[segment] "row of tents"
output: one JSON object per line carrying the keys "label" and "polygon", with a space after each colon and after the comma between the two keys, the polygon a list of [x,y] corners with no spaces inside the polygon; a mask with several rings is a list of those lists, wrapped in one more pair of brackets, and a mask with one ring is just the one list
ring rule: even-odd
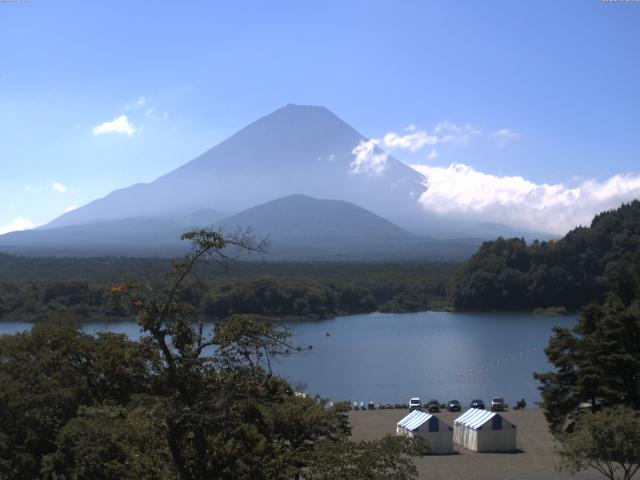
{"label": "row of tents", "polygon": [[498,413],[479,409],[470,409],[454,420],[453,428],[434,415],[415,409],[397,423],[396,434],[411,437],[422,437],[427,441],[431,453],[440,454],[449,454],[454,452],[454,443],[464,448],[478,452],[504,452],[517,450],[516,426],[511,423]]}

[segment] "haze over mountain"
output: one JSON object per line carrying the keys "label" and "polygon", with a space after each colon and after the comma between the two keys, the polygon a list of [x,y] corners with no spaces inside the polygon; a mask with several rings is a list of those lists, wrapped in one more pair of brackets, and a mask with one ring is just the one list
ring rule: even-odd
{"label": "haze over mountain", "polygon": [[38,229],[13,232],[0,236],[0,250],[12,253],[40,255],[88,256],[101,255],[171,256],[186,249],[185,243],[179,240],[182,233],[193,228],[213,224],[221,219],[221,213],[208,209],[202,209],[187,215],[165,216],[160,218],[144,217],[112,219],[78,225],[72,225],[48,229]]}
{"label": "haze over mountain", "polygon": [[188,163],[148,184],[138,184],[113,192],[105,197],[61,216],[42,228],[50,228],[96,222],[102,220],[132,217],[161,217],[169,213],[209,208],[231,214],[283,196],[300,193],[320,198],[335,198],[351,202],[398,222],[419,216],[422,212],[416,200],[424,190],[423,176],[403,163],[391,157],[386,158],[384,168],[380,173],[354,167],[354,150],[366,138],[324,107],[288,105],[253,123]]}

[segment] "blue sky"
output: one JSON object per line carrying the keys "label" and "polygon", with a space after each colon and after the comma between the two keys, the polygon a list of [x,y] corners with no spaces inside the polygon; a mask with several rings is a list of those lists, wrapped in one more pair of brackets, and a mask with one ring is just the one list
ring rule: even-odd
{"label": "blue sky", "polygon": [[[411,139],[388,147],[395,156],[416,165],[441,184],[432,190],[432,201],[453,201],[460,210],[478,204],[478,196],[489,195],[486,219],[501,216],[495,189],[506,189],[505,195],[517,195],[524,184],[542,206],[553,199],[555,207],[571,204],[583,215],[608,204],[597,200],[612,190],[607,201],[638,197],[640,185],[640,3],[591,0],[518,2],[510,1],[322,1],[154,2],[103,1],[82,2],[33,0],[23,3],[0,3],[0,230],[45,223],[69,209],[133,183],[149,181],[193,158],[252,121],[288,103],[324,105],[368,137],[383,140],[391,131],[399,138],[416,132],[438,138],[417,148]],[[459,203],[447,181],[459,183],[460,178],[487,186]],[[444,141],[445,132],[457,132],[453,141]],[[529,225],[538,227],[549,219],[543,217]],[[468,168],[462,178],[460,165]]]}

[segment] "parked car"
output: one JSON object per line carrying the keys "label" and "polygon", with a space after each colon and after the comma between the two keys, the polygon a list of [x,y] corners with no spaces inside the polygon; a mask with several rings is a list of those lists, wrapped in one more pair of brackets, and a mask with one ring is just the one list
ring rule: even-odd
{"label": "parked car", "polygon": [[368,409],[370,410],[374,410],[376,408],[374,402],[370,401],[368,404]]}
{"label": "parked car", "polygon": [[505,407],[504,403],[504,399],[501,397],[496,397],[491,400],[491,410],[494,411],[504,411]]}
{"label": "parked car", "polygon": [[485,405],[482,399],[475,399],[471,401],[470,408],[483,409],[485,409]]}
{"label": "parked car", "polygon": [[409,402],[409,409],[410,411],[414,410],[418,410],[421,409],[421,402],[419,397],[413,397],[415,398],[411,398]]}
{"label": "parked car", "polygon": [[460,412],[461,410],[461,405],[459,401],[457,400],[450,400],[447,405],[447,410],[450,412]]}
{"label": "parked car", "polygon": [[425,409],[430,413],[438,413],[440,410],[440,405],[437,399],[431,399],[431,400],[427,402],[424,406]]}

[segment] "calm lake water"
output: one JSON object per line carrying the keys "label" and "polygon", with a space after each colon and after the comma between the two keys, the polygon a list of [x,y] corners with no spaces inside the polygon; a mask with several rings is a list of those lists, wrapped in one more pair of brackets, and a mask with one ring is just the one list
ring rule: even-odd
{"label": "calm lake water", "polygon": [[[536,317],[526,313],[463,313],[423,312],[407,314],[372,314],[341,317],[329,320],[283,323],[291,330],[298,345],[313,345],[313,350],[282,359],[274,368],[281,375],[293,382],[307,384],[307,392],[335,400],[387,402],[408,402],[409,397],[418,396],[424,401],[434,397],[442,402],[455,398],[466,404],[476,397],[488,402],[494,396],[503,396],[510,405],[523,396],[529,404],[539,399],[537,385],[532,376],[534,371],[547,371],[550,367],[542,350],[547,346],[554,325],[571,327],[577,322],[577,316],[557,317]],[[133,339],[139,336],[138,326],[132,322],[89,323],[83,328],[90,333],[107,330],[128,335]],[[30,328],[29,323],[7,322],[0,324],[0,333],[12,333]]]}

